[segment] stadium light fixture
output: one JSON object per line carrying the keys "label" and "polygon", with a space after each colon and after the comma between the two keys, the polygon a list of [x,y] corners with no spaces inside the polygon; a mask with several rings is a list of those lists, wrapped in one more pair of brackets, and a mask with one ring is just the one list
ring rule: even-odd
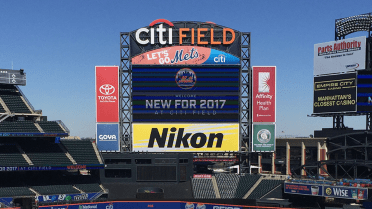
{"label": "stadium light fixture", "polygon": [[335,21],[336,31],[336,38],[338,37],[342,37],[355,32],[362,31],[371,31],[372,27],[372,13],[366,13],[368,14],[363,14],[344,18],[338,19]]}

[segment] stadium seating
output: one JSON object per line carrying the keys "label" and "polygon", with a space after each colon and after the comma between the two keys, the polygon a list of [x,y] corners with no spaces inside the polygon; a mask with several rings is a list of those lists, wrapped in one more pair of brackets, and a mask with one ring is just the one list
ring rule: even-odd
{"label": "stadium seating", "polygon": [[4,88],[0,88],[0,96],[3,100],[10,111],[16,113],[27,113],[31,114],[32,113],[28,107],[25,103],[21,98],[21,94],[18,91],[15,86],[7,85],[2,85],[0,86]]}
{"label": "stadium seating", "polygon": [[81,190],[85,192],[86,193],[96,193],[102,191],[102,188],[98,185],[100,184],[77,184],[74,186]]}
{"label": "stadium seating", "polygon": [[66,148],[70,154],[78,164],[99,164],[99,162],[96,154],[93,148],[92,142],[88,140],[61,140],[62,143]]}
{"label": "stadium seating", "polygon": [[18,149],[15,144],[0,144],[0,166],[27,166],[29,165],[22,155]]}
{"label": "stadium seating", "polygon": [[260,177],[260,175],[253,175],[245,174],[247,175],[227,174],[216,174],[215,176],[219,191],[222,199],[226,199],[237,198],[241,199],[251,188],[257,181]]}
{"label": "stadium seating", "polygon": [[72,165],[73,163],[69,160],[65,154],[58,145],[53,142],[55,141],[41,140],[30,140],[26,139],[24,140],[19,140],[18,142],[21,147],[33,163],[33,164],[37,166],[60,165]]}
{"label": "stadium seating", "polygon": [[49,185],[47,186],[32,186],[31,188],[38,192],[39,194],[44,195],[62,194],[77,194],[81,192],[77,190],[71,185]]}
{"label": "stadium seating", "polygon": [[0,113],[5,113],[6,112],[2,104],[0,104]]}
{"label": "stadium seating", "polygon": [[18,121],[12,122],[6,121],[2,121],[0,124],[0,132],[4,132],[21,133],[40,133],[40,132],[32,121]]}
{"label": "stadium seating", "polygon": [[38,123],[41,128],[42,128],[45,133],[65,133],[65,132],[59,125],[56,121],[41,121],[39,122]]}
{"label": "stadium seating", "polygon": [[35,192],[34,194],[29,188],[25,187],[4,187],[0,188],[0,197],[11,197],[28,196],[35,196]]}
{"label": "stadium seating", "polygon": [[263,197],[266,194],[284,182],[283,180],[273,180],[265,179],[261,181],[261,182],[253,191],[248,197],[247,199],[259,199]]}
{"label": "stadium seating", "polygon": [[211,179],[193,178],[192,180],[193,190],[193,194],[195,199],[215,199],[216,197]]}
{"label": "stadium seating", "polygon": [[239,199],[243,198],[246,193],[250,190],[255,183],[259,180],[260,176],[261,175],[251,175],[248,174],[240,176],[239,182],[237,187],[236,190],[235,198],[239,198]]}
{"label": "stadium seating", "polygon": [[222,199],[230,199],[235,197],[236,189],[239,182],[239,176],[235,174],[216,174],[215,176],[218,188]]}

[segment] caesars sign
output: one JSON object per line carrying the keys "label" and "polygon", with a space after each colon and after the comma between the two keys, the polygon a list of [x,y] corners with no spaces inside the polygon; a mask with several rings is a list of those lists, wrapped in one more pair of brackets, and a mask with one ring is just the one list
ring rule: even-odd
{"label": "caesars sign", "polygon": [[160,152],[175,151],[194,152],[239,151],[239,120],[240,98],[240,33],[228,28],[222,27],[212,23],[198,23],[192,22],[174,23],[161,19],[152,22],[149,26],[132,32],[131,44],[133,123],[133,151]]}

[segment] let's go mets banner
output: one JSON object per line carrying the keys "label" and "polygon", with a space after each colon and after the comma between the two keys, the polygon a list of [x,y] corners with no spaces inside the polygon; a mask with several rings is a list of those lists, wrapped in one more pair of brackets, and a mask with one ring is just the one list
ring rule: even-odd
{"label": "let's go mets banner", "polygon": [[133,124],[133,151],[148,152],[216,152],[239,151],[239,123],[213,124],[145,124],[139,123],[137,124]]}
{"label": "let's go mets banner", "polygon": [[96,122],[101,123],[115,123],[119,122],[119,71],[118,66],[96,66],[95,69],[96,85],[95,89],[96,93]]}
{"label": "let's go mets banner", "polygon": [[132,58],[132,64],[135,65],[194,65],[217,64],[222,64],[236,65],[240,64],[240,59],[230,54],[217,50],[209,48],[204,47],[192,46],[173,46],[154,50],[138,55]]}

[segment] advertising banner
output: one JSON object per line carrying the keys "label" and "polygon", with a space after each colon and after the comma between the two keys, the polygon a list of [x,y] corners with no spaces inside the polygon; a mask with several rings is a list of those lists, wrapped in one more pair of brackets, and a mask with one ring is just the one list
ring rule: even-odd
{"label": "advertising banner", "polygon": [[96,66],[95,69],[96,84],[95,88],[96,96],[96,122],[101,123],[105,122],[108,123],[119,123],[119,66]]}
{"label": "advertising banner", "polygon": [[358,70],[365,69],[366,57],[366,37],[355,37],[357,38],[352,38],[316,44],[314,46],[314,76],[318,75],[327,74],[333,74],[343,72],[353,71]]}
{"label": "advertising banner", "polygon": [[252,122],[262,122],[275,123],[276,121],[276,66],[266,67],[262,67],[254,66],[252,69]]}
{"label": "advertising banner", "polygon": [[120,149],[120,145],[119,147],[120,141],[119,123],[113,124],[109,124],[105,123],[103,124],[95,124],[97,125],[96,130],[97,130],[96,137],[96,142],[97,146],[100,151],[119,151]]}
{"label": "advertising banner", "polygon": [[235,122],[239,122],[240,68],[234,67],[228,67],[220,68],[212,67],[208,68],[204,67],[171,67],[167,68],[163,67],[155,68],[141,67],[132,67],[132,81],[133,91],[132,95],[133,109],[133,122],[213,122],[218,123]]}
{"label": "advertising banner", "polygon": [[253,131],[252,132],[252,151],[255,152],[274,152],[275,150],[275,124],[253,124],[252,127]]}
{"label": "advertising banner", "polygon": [[364,200],[368,199],[368,189],[366,188],[345,187],[330,186],[324,186],[324,196],[327,197],[341,198],[348,199]]}
{"label": "advertising banner", "polygon": [[0,199],[0,203],[8,208],[12,206],[13,206],[13,197],[1,197]]}
{"label": "advertising banner", "polygon": [[323,185],[307,184],[289,183],[284,182],[284,192],[286,193],[297,194],[306,195],[319,196],[323,196]]}
{"label": "advertising banner", "polygon": [[370,71],[364,70],[360,70],[359,72],[358,70],[357,81],[357,112],[363,113],[368,112],[372,112],[372,72]]}
{"label": "advertising banner", "polygon": [[173,46],[154,50],[138,55],[132,58],[132,65],[200,65],[215,64],[219,64],[240,65],[240,59],[230,54],[217,50],[209,48],[204,47],[192,46]]}
{"label": "advertising banner", "polygon": [[111,202],[89,203],[72,204],[64,205],[57,205],[39,206],[39,208],[48,209],[107,209],[131,208],[141,209],[146,209],[150,208],[159,209],[241,209],[245,207],[238,205],[217,204],[211,203],[190,202],[170,201],[128,201],[124,202],[114,201],[116,202]]}
{"label": "advertising banner", "polygon": [[324,113],[347,112],[356,112],[356,73],[349,73],[347,74],[343,74],[327,76],[314,77],[314,96],[313,113]]}
{"label": "advertising banner", "polygon": [[1,166],[0,168],[0,172],[22,171],[42,171],[61,170],[79,170],[84,169],[88,170],[95,169],[103,169],[104,164],[94,164],[82,165],[78,165],[74,164],[76,165],[52,166],[16,166],[18,167],[12,166]]}
{"label": "advertising banner", "polygon": [[39,202],[40,203],[50,203],[62,201],[79,201],[88,200],[92,200],[96,198],[101,194],[99,193],[82,193],[84,194],[78,193],[80,194],[68,194],[50,195],[41,195],[37,197],[37,199]]}
{"label": "advertising banner", "polygon": [[212,177],[212,175],[210,174],[193,174],[193,178],[200,178],[211,179]]}
{"label": "advertising banner", "polygon": [[181,203],[180,209],[240,209],[243,207],[231,205],[226,205],[206,203],[188,202],[184,203]]}
{"label": "advertising banner", "polygon": [[218,152],[239,151],[239,123],[227,124],[216,123],[214,124],[139,124],[134,123],[132,128],[133,132],[133,153],[138,151],[143,152]]}

